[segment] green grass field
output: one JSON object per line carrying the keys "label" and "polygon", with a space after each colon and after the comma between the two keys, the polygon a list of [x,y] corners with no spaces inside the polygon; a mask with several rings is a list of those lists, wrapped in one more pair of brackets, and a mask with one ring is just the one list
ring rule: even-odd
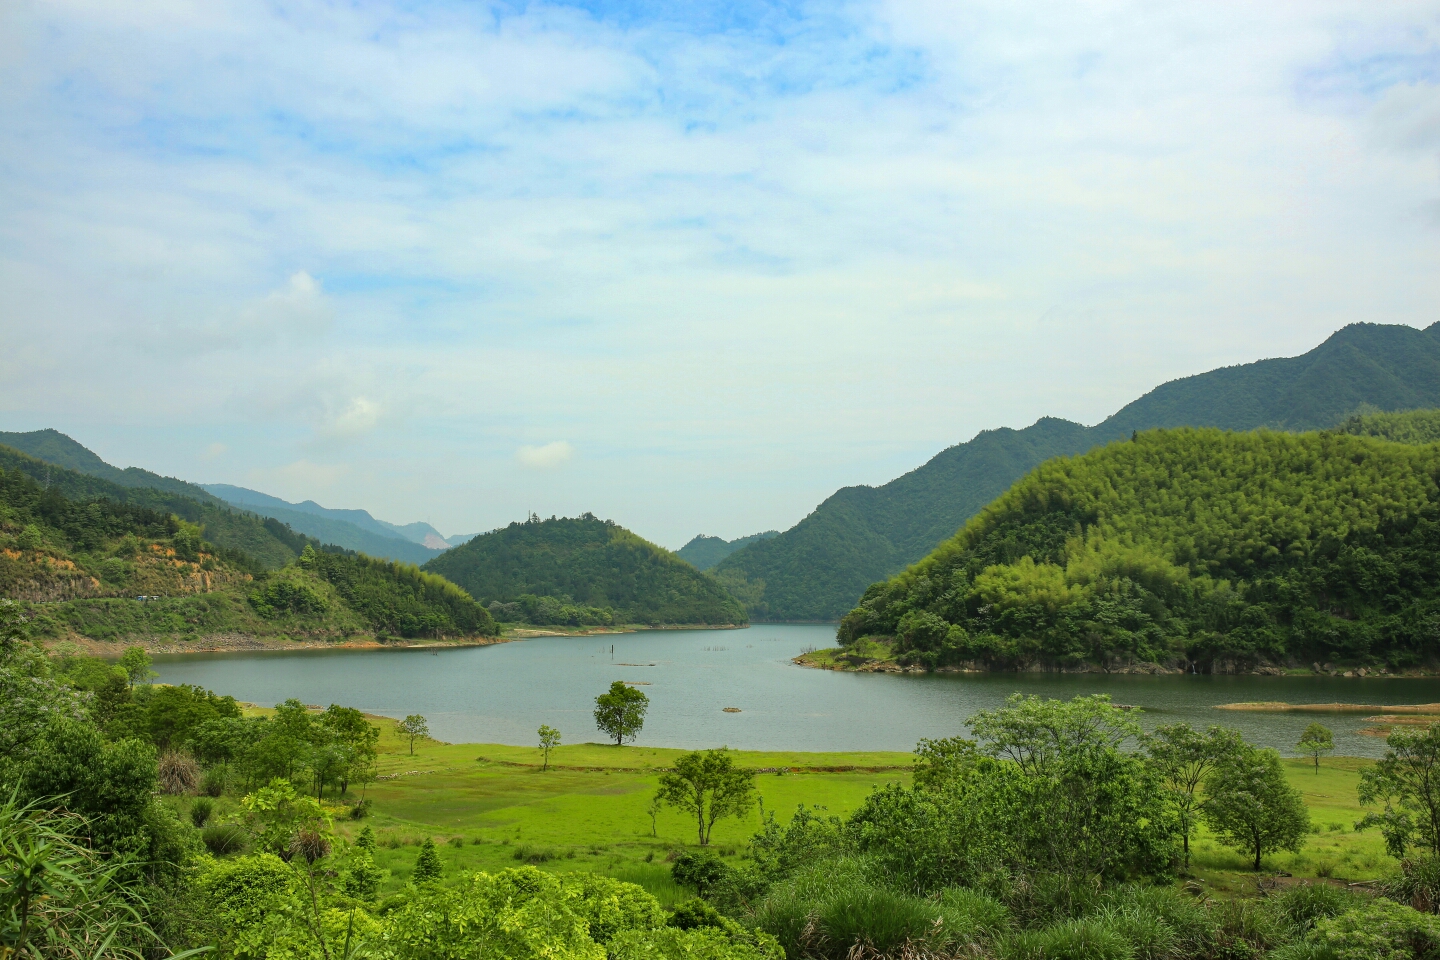
{"label": "green grass field", "polygon": [[[375,718],[381,730],[379,779],[365,790],[373,815],[362,821],[337,819],[338,832],[351,837],[368,823],[380,839],[376,862],[390,871],[387,890],[407,883],[424,837],[439,844],[448,876],[531,863],[552,871],[599,871],[642,884],[667,904],[683,896],[670,880],[666,857],[696,844],[695,824],[671,809],[649,813],[659,771],[685,751],[588,743],[554,749],[545,772],[539,748],[416,741],[414,755],[393,721]],[[1364,814],[1355,798],[1360,769],[1371,761],[1340,757],[1323,760],[1317,776],[1308,760],[1286,760],[1290,781],[1302,790],[1316,828],[1299,854],[1280,853],[1265,858],[1266,872],[1351,881],[1370,880],[1397,869],[1377,832],[1355,833],[1351,825]],[[910,753],[737,752],[740,765],[759,771],[756,782],[764,810],[786,818],[801,804],[843,816],[856,808],[874,788],[888,782],[910,782]],[[1193,843],[1192,876],[1218,894],[1243,895],[1255,892],[1255,877],[1245,856],[1222,846],[1203,832]],[[713,847],[723,856],[739,856],[761,820],[759,807],[744,820],[724,820],[715,827]],[[227,797],[221,813],[234,805]]]}

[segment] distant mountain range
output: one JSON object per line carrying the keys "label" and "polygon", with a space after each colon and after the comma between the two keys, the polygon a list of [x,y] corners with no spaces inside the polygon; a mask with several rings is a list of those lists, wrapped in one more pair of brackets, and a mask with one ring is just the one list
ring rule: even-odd
{"label": "distant mountain range", "polygon": [[675,554],[702,571],[708,570],[735,551],[753,542],[778,536],[780,531],[771,530],[727,541],[719,537],[698,534]]}
{"label": "distant mountain range", "polygon": [[[376,519],[364,509],[342,509],[326,508],[311,500],[293,503],[251,489],[225,484],[203,484],[205,491],[235,506],[281,520],[296,530],[335,544],[373,556],[413,563],[420,566],[452,546],[429,523],[417,522],[401,526]],[[457,537],[456,543],[465,542]]]}
{"label": "distant mountain range", "polygon": [[919,560],[1032,468],[1052,457],[1078,454],[1145,429],[1182,426],[1299,431],[1332,427],[1353,413],[1440,406],[1440,323],[1421,330],[1405,326],[1352,324],[1301,357],[1266,360],[1224,368],[1166,383],[1126,406],[1094,428],[1047,417],[1022,430],[995,429],[943,451],[922,466],[885,485],[848,487],[836,492],[797,525],[773,538],[754,542],[723,558],[710,572],[745,604],[753,620],[835,621],[852,608],[868,586]]}

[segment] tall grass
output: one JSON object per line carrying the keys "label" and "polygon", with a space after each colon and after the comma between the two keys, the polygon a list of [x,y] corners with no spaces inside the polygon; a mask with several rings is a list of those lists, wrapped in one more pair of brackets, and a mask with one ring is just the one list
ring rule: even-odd
{"label": "tall grass", "polygon": [[668,908],[693,897],[693,893],[675,882],[667,865],[661,864],[639,863],[628,863],[605,871],[605,875],[627,882],[639,885],[658,900],[662,906]]}

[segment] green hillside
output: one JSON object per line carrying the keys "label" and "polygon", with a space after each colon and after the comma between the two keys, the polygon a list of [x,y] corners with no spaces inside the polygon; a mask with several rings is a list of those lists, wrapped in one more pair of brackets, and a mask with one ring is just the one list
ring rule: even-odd
{"label": "green hillside", "polygon": [[23,602],[35,635],[46,638],[84,637],[104,641],[157,639],[192,640],[211,634],[243,634],[262,638],[339,639],[361,636],[436,637],[493,636],[496,630],[489,614],[454,584],[415,568],[348,553],[319,551],[305,543],[297,560],[278,571],[268,571],[245,554],[210,544],[200,526],[154,508],[105,498],[70,499],[53,483],[47,489],[22,470],[0,468],[0,595]]}
{"label": "green hillside", "polygon": [[836,492],[800,523],[775,538],[747,546],[719,562],[712,572],[733,594],[743,599],[751,616],[758,620],[834,621],[850,609],[867,586],[920,559],[1028,471],[1051,457],[1075,454],[1155,427],[1210,426],[1240,431],[1263,427],[1293,431],[1331,428],[1356,410],[1395,410],[1440,406],[1440,324],[1421,331],[1410,327],[1355,324],[1343,328],[1306,355],[1224,368],[1163,384],[1093,428],[1048,417],[1023,430],[992,430],[944,451],[919,468],[881,487],[848,487]]}
{"label": "green hillside", "polygon": [[220,505],[221,501],[199,486],[134,467],[121,469],[108,464],[92,451],[68,436],[53,429],[44,429],[25,433],[0,432],[0,444],[13,448],[39,460],[107,481],[123,487],[145,487],[190,498],[205,504]]}
{"label": "green hillside", "polygon": [[480,536],[426,563],[425,570],[441,574],[485,603],[515,604],[517,610],[535,609],[535,598],[547,598],[577,609],[578,622],[605,622],[593,616],[594,611],[609,611],[613,623],[742,625],[746,620],[743,607],[713,581],[682,560],[617,525],[586,514],[576,518],[530,519]]}
{"label": "green hillside", "polygon": [[868,636],[894,637],[908,659],[932,665],[978,661],[999,667],[1189,660],[1209,669],[1217,664],[1326,660],[1401,668],[1435,660],[1440,600],[1440,446],[1414,446],[1332,432],[1300,434],[1185,429],[1147,432],[1078,457],[1053,460],[1034,470],[923,560],[891,579],[873,585],[840,626],[842,643]]}
{"label": "green hillside", "polygon": [[0,446],[0,469],[24,474],[41,486],[71,500],[103,499],[150,509],[199,525],[208,541],[225,549],[242,552],[264,567],[274,569],[293,561],[308,543],[319,543],[297,533],[279,521],[234,510],[203,491],[204,501],[186,495],[149,487],[132,487],[45,462],[10,447]]}
{"label": "green hillside", "polygon": [[1355,435],[1377,437],[1396,442],[1415,444],[1425,444],[1440,443],[1440,409],[1422,409],[1395,413],[1359,415],[1347,419],[1336,428],[1338,432]]}
{"label": "green hillside", "polygon": [[710,569],[726,557],[750,543],[773,538],[779,535],[779,531],[771,530],[728,541],[716,536],[698,535],[674,554],[702,571]]}

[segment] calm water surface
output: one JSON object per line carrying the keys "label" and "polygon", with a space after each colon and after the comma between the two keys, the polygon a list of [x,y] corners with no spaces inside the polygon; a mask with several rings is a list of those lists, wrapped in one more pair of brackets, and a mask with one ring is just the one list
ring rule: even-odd
{"label": "calm water surface", "polygon": [[653,746],[821,751],[912,749],[917,740],[965,733],[965,719],[977,711],[995,707],[1014,691],[1060,698],[1097,692],[1145,709],[1140,721],[1147,727],[1183,720],[1197,726],[1219,723],[1240,729],[1252,741],[1290,753],[1304,726],[1316,719],[1334,730],[1338,755],[1379,756],[1384,741],[1355,733],[1364,723],[1362,715],[1253,714],[1214,710],[1214,704],[1258,700],[1391,704],[1440,702],[1440,679],[1382,679],[994,674],[981,676],[850,674],[796,667],[790,659],[808,648],[834,646],[834,626],[753,626],[744,630],[650,632],[585,638],[538,638],[484,647],[441,650],[312,651],[189,655],[155,658],[162,682],[197,684],[245,701],[269,705],[293,696],[309,704],[341,703],[383,716],[425,715],[434,736],[450,741],[531,745],[541,722],[560,728],[567,743],[602,740],[592,719],[593,701],[613,680],[642,681],[651,705],[639,743]]}

